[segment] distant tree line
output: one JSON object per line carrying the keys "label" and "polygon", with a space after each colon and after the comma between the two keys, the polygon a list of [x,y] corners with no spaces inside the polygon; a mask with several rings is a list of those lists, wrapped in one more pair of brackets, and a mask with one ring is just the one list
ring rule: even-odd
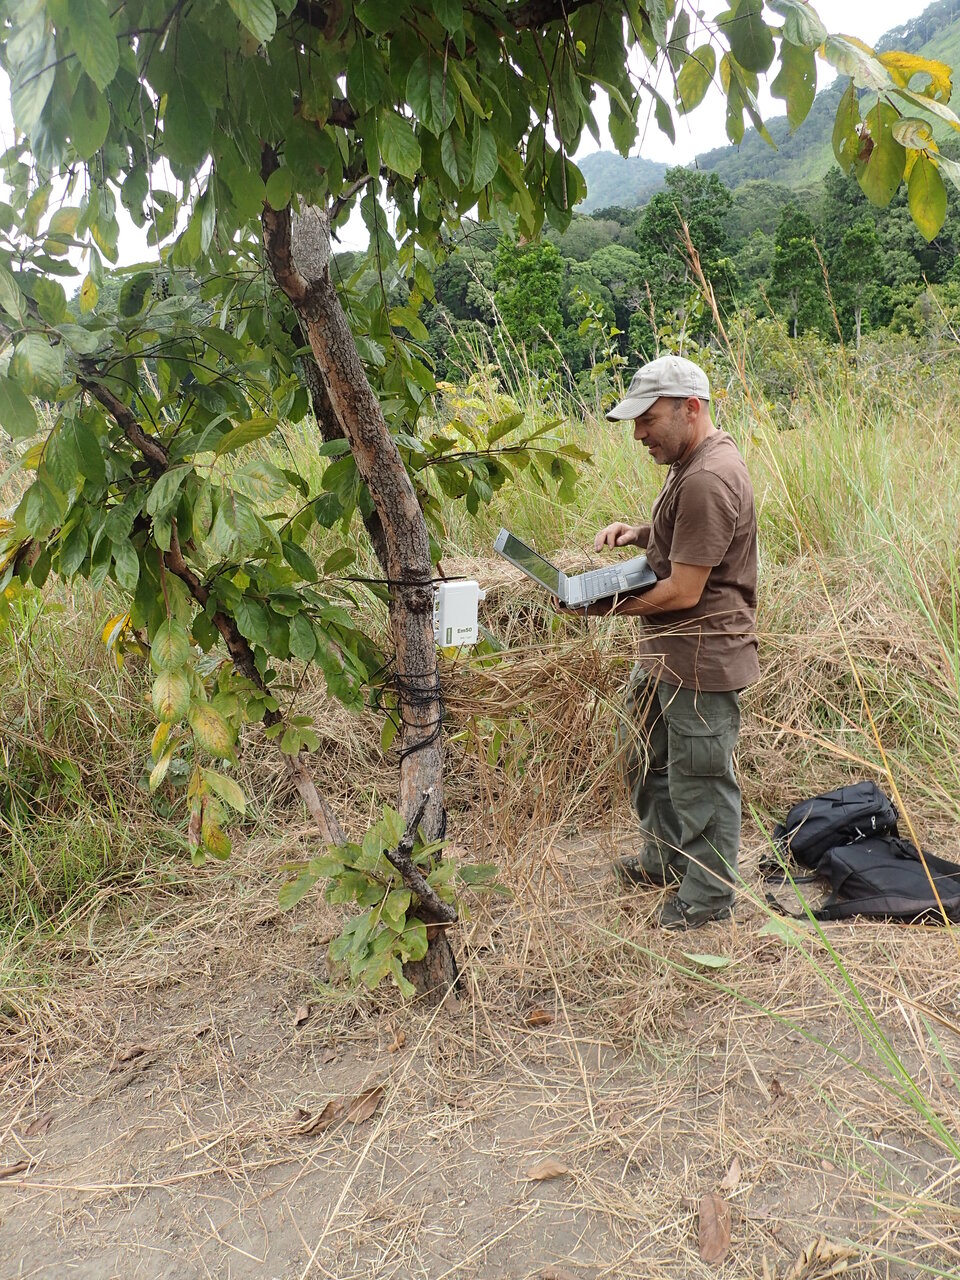
{"label": "distant tree line", "polygon": [[[665,185],[642,209],[605,208],[573,219],[563,234],[550,230],[541,241],[526,245],[494,227],[466,222],[434,276],[437,296],[419,312],[426,332],[419,335],[441,378],[457,379],[478,360],[492,355],[539,373],[562,372],[580,383],[614,354],[632,363],[665,350],[707,343],[713,335],[714,317],[692,268],[684,228],[712,287],[721,316],[777,317],[793,339],[812,332],[826,341],[858,345],[864,333],[886,327],[916,333],[931,305],[931,288],[947,308],[960,304],[960,196],[951,190],[951,206],[942,232],[928,244],[912,224],[904,191],[882,215],[868,204],[855,180],[834,167],[822,181],[796,189],[761,178],[729,190],[715,174],[675,167],[666,174]],[[339,254],[338,269],[345,279],[353,264],[352,254]]]}

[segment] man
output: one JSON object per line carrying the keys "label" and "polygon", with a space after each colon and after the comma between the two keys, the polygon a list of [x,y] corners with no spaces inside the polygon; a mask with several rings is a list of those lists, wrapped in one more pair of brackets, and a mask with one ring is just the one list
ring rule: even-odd
{"label": "man", "polygon": [[741,823],[741,798],[732,759],[740,727],[739,692],[759,678],[755,627],[757,568],[756,521],[753,492],[746,466],[732,438],[712,424],[708,378],[698,366],[681,357],[665,356],[642,367],[633,378],[626,397],[607,414],[608,421],[634,420],[634,439],[645,446],[656,463],[670,468],[647,525],[609,524],[595,536],[596,550],[633,545],[644,548],[659,581],[642,593],[594,604],[586,611],[591,615],[624,614],[642,619],[641,653],[627,686],[624,717],[617,734],[632,804],[640,819],[645,844],[638,857],[621,859],[617,868],[622,880],[680,888],[661,908],[659,923],[666,929],[690,929],[730,916],[734,898]]}

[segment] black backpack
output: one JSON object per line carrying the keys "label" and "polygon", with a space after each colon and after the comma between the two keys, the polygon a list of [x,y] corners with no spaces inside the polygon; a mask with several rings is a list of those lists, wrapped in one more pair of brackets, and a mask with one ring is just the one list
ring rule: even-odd
{"label": "black backpack", "polygon": [[[761,865],[763,871],[783,870],[783,861],[790,853],[802,865],[813,869],[814,874],[792,878],[795,885],[826,877],[831,883],[831,895],[821,908],[811,913],[815,919],[827,921],[859,916],[906,921],[937,923],[945,920],[960,923],[960,866],[925,851],[898,835],[896,807],[874,783],[865,780],[801,802],[790,810],[784,824],[775,826],[772,837],[779,860],[768,859]],[[771,893],[767,893],[767,902],[781,914],[788,914]]]}
{"label": "black backpack", "polygon": [[[861,839],[891,833],[897,835],[897,810],[887,796],[872,781],[861,781],[800,802],[789,811],[784,824],[775,826],[772,833],[775,849],[784,859],[789,853],[802,865],[817,871],[824,855],[835,846],[848,844]],[[766,859],[764,869],[778,865],[776,861]]]}
{"label": "black backpack", "polygon": [[923,850],[923,861],[916,846],[907,840],[889,835],[861,840],[829,850],[820,863],[820,874],[830,878],[832,895],[813,915],[817,920],[841,920],[857,915],[912,922],[944,923],[944,915],[951,922],[960,923],[960,866]]}

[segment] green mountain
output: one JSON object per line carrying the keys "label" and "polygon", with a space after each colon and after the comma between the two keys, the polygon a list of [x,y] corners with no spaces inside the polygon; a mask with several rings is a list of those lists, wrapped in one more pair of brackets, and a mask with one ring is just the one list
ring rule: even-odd
{"label": "green mountain", "polygon": [[[777,145],[775,150],[752,129],[747,131],[740,146],[724,146],[699,155],[693,166],[718,175],[731,189],[753,179],[766,179],[795,188],[821,178],[835,162],[831,142],[835,110],[848,81],[839,78],[817,95],[809,115],[797,132],[791,135],[785,116],[767,120],[768,129]],[[948,63],[957,71],[952,106],[960,115],[960,0],[938,0],[916,18],[886,33],[877,44],[878,51],[896,48]],[[624,158],[602,151],[578,161],[587,181],[588,195],[581,207],[582,213],[617,204],[628,207],[645,203],[657,188],[650,186],[654,164],[639,157]]]}

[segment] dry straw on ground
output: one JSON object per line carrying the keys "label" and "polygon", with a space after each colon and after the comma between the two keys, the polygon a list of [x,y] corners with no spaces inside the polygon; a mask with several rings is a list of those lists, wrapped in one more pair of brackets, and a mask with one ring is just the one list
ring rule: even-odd
{"label": "dry straw on ground", "polygon": [[[554,623],[537,595],[503,576],[490,594],[488,624],[510,651],[498,665],[463,659],[446,672],[453,837],[469,856],[497,862],[512,899],[472,897],[462,935],[463,991],[437,1011],[402,1005],[393,989],[352,993],[327,968],[325,949],[339,916],[314,897],[285,916],[275,906],[283,861],[307,855],[316,845],[264,743],[251,736],[242,766],[259,808],[231,864],[194,871],[180,862],[99,891],[49,930],[7,942],[0,1046],[0,1276],[260,1277],[412,1280],[568,1276],[583,1280],[661,1280],[716,1275],[802,1279],[951,1275],[960,1264],[958,1033],[959,951],[948,931],[866,924],[770,929],[750,868],[766,834],[752,817],[745,828],[747,884],[735,924],[676,939],[650,928],[660,895],[617,892],[606,865],[635,841],[609,746],[615,694],[631,663],[631,632],[622,624]],[[763,682],[745,697],[741,765],[747,799],[760,816],[875,763],[864,713],[827,620],[811,607],[790,633],[765,610]],[[920,730],[881,697],[885,670],[938,688],[943,658],[837,566],[837,604],[887,742],[925,838],[947,853],[951,812],[915,749]],[[326,722],[317,766],[348,829],[358,833],[391,787],[392,767],[379,759],[377,719],[347,722],[313,688],[303,698]],[[778,611],[812,597],[811,580],[799,568],[781,578]],[[721,1262],[703,1261],[704,1202],[729,1226],[729,1242],[708,1237]]]}

